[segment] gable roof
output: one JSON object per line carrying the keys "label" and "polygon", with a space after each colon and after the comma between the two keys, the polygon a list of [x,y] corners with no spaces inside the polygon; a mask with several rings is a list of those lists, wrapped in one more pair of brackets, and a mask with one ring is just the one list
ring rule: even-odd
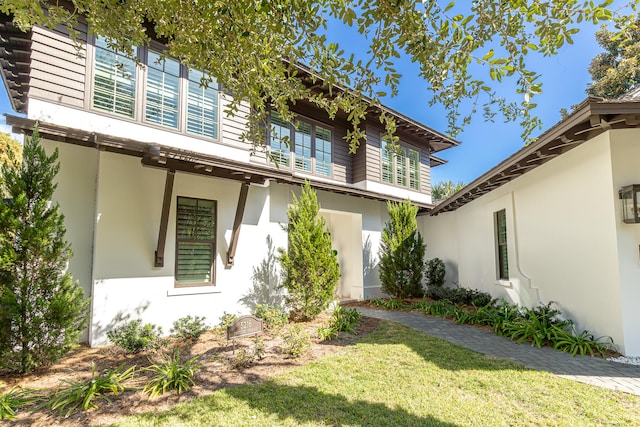
{"label": "gable roof", "polygon": [[536,141],[524,147],[491,169],[450,197],[437,205],[431,211],[431,215],[436,215],[443,212],[453,211],[522,175],[610,129],[633,128],[640,126],[640,89],[636,88],[617,100],[606,100],[599,98],[588,98],[578,105],[572,113],[538,137]]}

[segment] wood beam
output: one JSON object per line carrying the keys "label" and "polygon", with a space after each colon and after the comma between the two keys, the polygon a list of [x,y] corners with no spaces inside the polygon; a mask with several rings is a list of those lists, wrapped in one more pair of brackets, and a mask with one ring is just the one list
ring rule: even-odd
{"label": "wood beam", "polygon": [[166,176],[164,193],[160,225],[157,247],[155,253],[154,267],[164,267],[164,254],[166,241],[166,237],[168,225],[168,221],[171,203],[173,186],[175,174],[175,170],[167,170]]}
{"label": "wood beam", "polygon": [[240,230],[244,213],[249,186],[249,182],[243,182],[240,191],[232,233],[227,256],[226,269],[231,268],[234,264],[234,259],[236,251],[238,239],[240,234]]}

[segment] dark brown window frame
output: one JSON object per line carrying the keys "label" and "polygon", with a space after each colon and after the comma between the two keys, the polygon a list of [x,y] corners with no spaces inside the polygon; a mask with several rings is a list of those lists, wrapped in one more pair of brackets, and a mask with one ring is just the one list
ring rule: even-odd
{"label": "dark brown window frame", "polygon": [[[288,165],[279,164],[280,168],[328,179],[333,179],[335,167],[335,155],[334,134],[335,130],[333,126],[302,116],[297,116],[295,121],[309,125],[311,128],[311,157],[310,159],[311,171],[296,167],[296,153],[295,134],[298,130],[294,124],[288,123],[288,128],[289,132],[288,139],[288,147],[286,147],[288,156]],[[317,156],[317,145],[316,141],[317,135],[316,129],[319,128],[329,131],[331,136],[330,144],[331,148],[330,159],[330,174],[324,174],[317,171],[318,167]],[[267,144],[271,149],[272,145],[271,131],[272,127],[271,122],[271,114],[277,114],[277,111],[273,110],[269,114],[267,122],[268,123],[267,132]]]}
{"label": "dark brown window frame", "polygon": [[[176,238],[175,245],[175,255],[174,278],[175,287],[215,286],[215,277],[216,271],[215,267],[217,255],[217,222],[218,205],[216,200],[181,196],[176,196],[176,227],[175,234]],[[178,225],[178,207],[181,199],[185,199],[198,201],[211,202],[213,203],[213,219],[214,223],[213,228],[213,239],[191,239],[179,238],[178,233],[179,228]],[[208,282],[196,282],[182,283],[178,282],[179,242],[186,242],[211,243],[211,257],[210,276],[211,280]]]}
{"label": "dark brown window frame", "polygon": [[495,242],[496,248],[496,269],[498,280],[509,280],[508,246],[508,235],[507,226],[506,209],[502,209],[494,213]]}

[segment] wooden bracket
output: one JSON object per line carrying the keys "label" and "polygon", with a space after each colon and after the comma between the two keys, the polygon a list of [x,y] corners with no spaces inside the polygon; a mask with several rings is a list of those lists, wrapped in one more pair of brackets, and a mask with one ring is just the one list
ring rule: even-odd
{"label": "wooden bracket", "polygon": [[174,170],[167,170],[161,216],[157,247],[155,252],[154,267],[164,267],[164,255],[169,216],[175,172]]}
{"label": "wooden bracket", "polygon": [[231,268],[234,263],[234,259],[242,221],[244,213],[249,186],[249,182],[244,182],[241,187],[234,222],[232,233],[227,256],[226,268]]}

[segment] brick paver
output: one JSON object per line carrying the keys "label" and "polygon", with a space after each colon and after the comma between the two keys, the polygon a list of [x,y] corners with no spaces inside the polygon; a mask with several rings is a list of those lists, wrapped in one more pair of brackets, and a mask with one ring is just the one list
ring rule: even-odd
{"label": "brick paver", "polygon": [[480,353],[511,360],[521,363],[530,368],[550,372],[564,378],[637,395],[640,395],[640,366],[628,365],[591,357],[574,357],[569,354],[549,348],[539,348],[524,344],[520,345],[504,337],[499,336],[491,332],[466,325],[457,325],[451,321],[418,313],[381,310],[361,307],[357,307],[358,311],[367,316],[401,323],[434,336],[442,338]]}

